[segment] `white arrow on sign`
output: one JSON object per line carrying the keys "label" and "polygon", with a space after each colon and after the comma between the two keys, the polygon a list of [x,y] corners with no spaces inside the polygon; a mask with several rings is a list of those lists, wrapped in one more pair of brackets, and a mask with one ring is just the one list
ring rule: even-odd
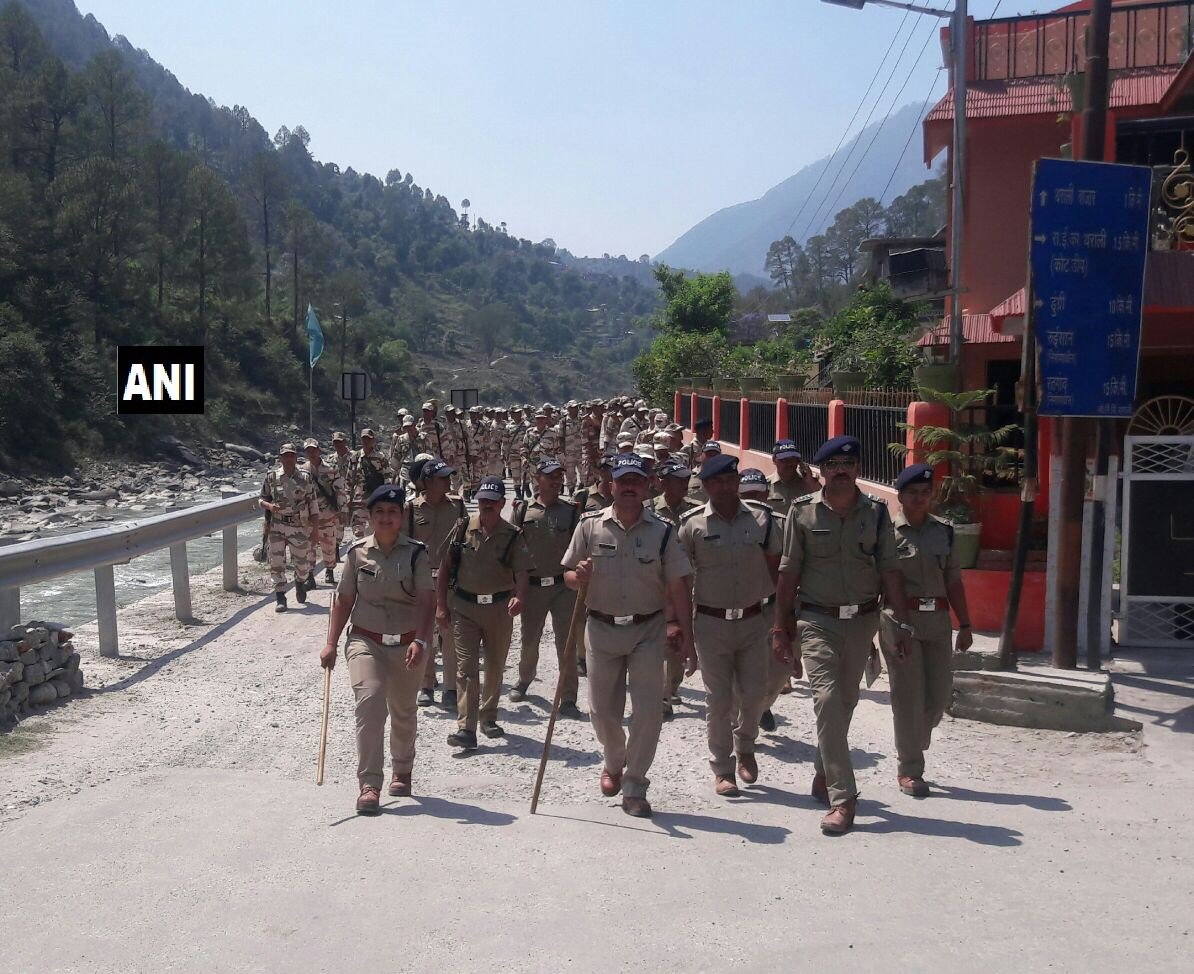
{"label": "white arrow on sign", "polygon": [[1043,234],[1038,234],[1033,237],[1034,242],[1042,244],[1046,243],[1047,237]]}

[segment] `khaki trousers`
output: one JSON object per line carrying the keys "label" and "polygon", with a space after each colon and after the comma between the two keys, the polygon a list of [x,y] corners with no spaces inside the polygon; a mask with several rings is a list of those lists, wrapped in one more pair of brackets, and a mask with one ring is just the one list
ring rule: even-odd
{"label": "khaki trousers", "polygon": [[390,718],[390,752],[394,772],[408,773],[413,769],[416,734],[416,697],[422,669],[408,670],[404,664],[409,641],[405,637],[401,646],[382,646],[362,636],[350,634],[346,647],[347,666],[355,698],[356,735],[358,755],[358,781],[361,786],[370,785],[380,790],[383,784],[384,732],[387,711]]}
{"label": "khaki trousers", "polygon": [[307,579],[310,543],[310,527],[272,521],[268,535],[267,556],[275,592],[284,592],[286,588],[286,552],[288,547],[297,582],[303,582]]}
{"label": "khaki trousers", "polygon": [[894,660],[884,626],[879,633],[886,655],[899,775],[921,778],[925,770],[924,751],[929,748],[933,729],[938,725],[951,699],[953,682],[952,661],[952,627],[949,612],[909,612],[910,622],[917,634],[908,640],[906,658],[902,661]]}
{"label": "khaki trousers", "polygon": [[561,583],[545,588],[531,584],[527,601],[521,616],[521,650],[519,666],[519,683],[530,684],[536,677],[542,635],[547,615],[551,616],[558,663],[563,680],[562,703],[576,703],[578,695],[578,670],[574,660],[572,666],[564,667],[564,652],[577,594]]}
{"label": "khaki trousers", "polygon": [[436,682],[436,656],[439,655],[442,675],[441,683],[443,691],[455,691],[457,687],[457,673],[458,667],[454,633],[454,626],[450,623],[447,628],[440,627],[437,622],[434,629],[433,639],[429,645],[422,683],[422,687],[429,690],[434,689]]}
{"label": "khaki trousers", "polygon": [[664,700],[667,701],[677,695],[684,678],[685,663],[682,656],[667,647],[665,651],[664,670]]}
{"label": "khaki trousers", "polygon": [[770,624],[766,612],[747,619],[731,621],[697,613],[694,620],[694,637],[701,674],[707,691],[706,708],[707,734],[711,769],[715,775],[733,775],[735,771],[734,754],[752,754],[755,750],[759,719],[764,709],[769,687],[768,651],[764,641]]}
{"label": "khaki trousers", "polygon": [[803,664],[814,699],[818,749],[815,761],[816,772],[825,774],[831,805],[837,805],[858,795],[851,761],[847,736],[853,713],[859,699],[860,685],[878,627],[879,613],[873,612],[847,620],[836,619],[819,613],[802,611],[799,617],[798,628]]}
{"label": "khaki trousers", "polygon": [[[506,602],[481,606],[453,595],[451,605],[452,622],[457,662],[458,728],[475,732],[479,722],[496,721],[503,675],[511,642],[513,621],[508,614]],[[481,674],[482,658],[484,665],[482,686]]]}
{"label": "khaki trousers", "polygon": [[337,549],[338,515],[331,518],[318,521],[311,529],[311,541],[308,557],[308,570],[310,574],[316,570],[317,557],[316,550],[318,548],[325,568],[333,568],[336,562]]}
{"label": "khaki trousers", "polygon": [[[645,797],[650,783],[647,775],[655,755],[662,725],[663,655],[665,648],[665,614],[661,612],[647,622],[625,626],[614,626],[590,617],[586,625],[587,665],[590,699],[590,718],[597,737],[603,747],[605,768],[615,774],[624,769],[623,794],[630,797]],[[623,721],[628,681],[632,708],[628,740],[623,728]]]}

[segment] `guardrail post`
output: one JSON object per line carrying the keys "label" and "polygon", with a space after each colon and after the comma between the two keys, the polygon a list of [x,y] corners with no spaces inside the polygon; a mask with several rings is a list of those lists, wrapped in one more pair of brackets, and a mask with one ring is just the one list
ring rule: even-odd
{"label": "guardrail post", "polygon": [[113,568],[110,564],[94,568],[99,648],[100,655],[104,657],[114,657],[118,655],[118,636]]}
{"label": "guardrail post", "polygon": [[791,439],[790,435],[787,409],[788,403],[785,398],[781,397],[776,399],[776,440]]}
{"label": "guardrail post", "polygon": [[712,432],[712,438],[716,441],[720,441],[720,428],[721,424],[720,417],[720,396],[715,394],[711,397],[712,421],[713,425]]}
{"label": "guardrail post", "polygon": [[224,528],[222,534],[222,553],[223,587],[225,591],[238,591],[238,534],[236,524]]}
{"label": "guardrail post", "polygon": [[20,624],[20,591],[19,587],[0,589],[0,635],[6,635],[10,627]]}
{"label": "guardrail post", "polygon": [[751,448],[750,437],[750,399],[747,397],[740,400],[739,432],[740,450],[744,451]]}
{"label": "guardrail post", "polygon": [[176,618],[180,621],[188,621],[193,619],[190,589],[189,570],[187,561],[186,542],[170,545],[170,555],[172,578],[172,583]]}

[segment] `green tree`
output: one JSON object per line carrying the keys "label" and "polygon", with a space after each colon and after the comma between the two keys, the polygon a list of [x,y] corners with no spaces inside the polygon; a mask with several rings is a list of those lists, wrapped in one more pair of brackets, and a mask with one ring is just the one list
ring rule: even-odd
{"label": "green tree", "polygon": [[916,306],[893,296],[888,285],[884,282],[858,291],[848,304],[825,322],[816,339],[817,347],[830,354],[833,368],[864,371],[867,389],[907,388],[913,383],[913,369],[923,361],[915,342],[919,329],[920,316]]}
{"label": "green tree", "polygon": [[724,335],[718,332],[671,332],[656,338],[650,347],[639,355],[633,362],[632,369],[640,395],[650,402],[662,406],[671,400],[679,376],[688,375],[725,375],[728,364],[728,348]]}
{"label": "green tree", "polygon": [[691,333],[714,333],[724,336],[728,331],[737,292],[731,275],[725,271],[714,274],[700,273],[689,279],[683,271],[674,271],[662,263],[655,269],[654,274],[665,300],[665,306],[656,323],[660,331]]}

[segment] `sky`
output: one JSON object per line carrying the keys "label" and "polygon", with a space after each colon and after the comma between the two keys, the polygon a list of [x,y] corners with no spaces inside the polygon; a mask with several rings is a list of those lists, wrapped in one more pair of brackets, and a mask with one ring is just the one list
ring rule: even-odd
{"label": "sky", "polygon": [[[470,0],[423,2],[412,0],[75,0],[78,7],[171,70],[183,85],[224,105],[244,104],[270,134],[282,126],[307,128],[315,158],[381,176],[395,168],[453,203],[470,199],[473,214],[537,242],[549,237],[579,256],[656,254],[695,223],[724,206],[757,197],[804,166],[833,151],[895,37],[896,43],[854,129],[892,78],[873,120],[887,112],[894,91],[907,82],[902,105],[945,93],[940,53],[934,18],[871,5],[859,11],[810,0]],[[971,17],[1021,13],[1015,0],[970,0]],[[902,62],[895,57],[910,36]]]}

